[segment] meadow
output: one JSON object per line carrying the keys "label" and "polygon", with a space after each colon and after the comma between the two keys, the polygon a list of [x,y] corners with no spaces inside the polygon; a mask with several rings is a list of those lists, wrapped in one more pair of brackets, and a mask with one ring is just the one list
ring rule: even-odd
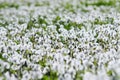
{"label": "meadow", "polygon": [[0,80],[120,80],[120,0],[0,0]]}

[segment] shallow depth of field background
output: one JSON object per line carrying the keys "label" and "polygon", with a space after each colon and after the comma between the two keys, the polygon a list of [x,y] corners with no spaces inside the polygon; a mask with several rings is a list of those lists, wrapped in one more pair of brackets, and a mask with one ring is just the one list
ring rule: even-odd
{"label": "shallow depth of field background", "polygon": [[0,0],[0,80],[120,80],[120,0]]}

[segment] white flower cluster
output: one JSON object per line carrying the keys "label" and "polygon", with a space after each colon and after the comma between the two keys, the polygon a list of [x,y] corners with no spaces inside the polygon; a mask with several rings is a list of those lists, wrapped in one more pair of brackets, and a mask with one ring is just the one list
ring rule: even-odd
{"label": "white flower cluster", "polygon": [[119,22],[120,22],[119,4],[120,4],[119,0],[61,0],[59,1],[55,0],[0,0],[0,80],[119,80],[120,78],[120,26]]}

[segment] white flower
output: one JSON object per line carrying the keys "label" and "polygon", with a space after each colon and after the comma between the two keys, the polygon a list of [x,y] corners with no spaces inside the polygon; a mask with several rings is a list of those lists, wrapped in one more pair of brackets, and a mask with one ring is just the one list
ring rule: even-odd
{"label": "white flower", "polygon": [[69,73],[67,73],[64,75],[64,79],[67,80],[73,80],[73,79]]}
{"label": "white flower", "polygon": [[97,80],[97,79],[96,75],[93,74],[89,72],[86,72],[83,77],[83,80],[89,80],[87,79],[92,80]]}

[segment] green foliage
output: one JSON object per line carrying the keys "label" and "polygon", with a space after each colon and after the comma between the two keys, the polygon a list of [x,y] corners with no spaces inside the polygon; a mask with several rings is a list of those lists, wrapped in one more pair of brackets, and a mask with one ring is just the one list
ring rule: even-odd
{"label": "green foliage", "polygon": [[81,29],[83,25],[84,24],[78,24],[75,22],[68,20],[67,23],[65,23],[63,24],[65,29],[70,30],[71,28],[72,27]]}
{"label": "green foliage", "polygon": [[1,52],[0,54],[0,59],[4,61],[8,61],[7,60],[5,57],[4,59]]}
{"label": "green foliage", "polygon": [[[27,58],[31,56],[32,55],[32,51],[27,49],[26,49],[23,55],[24,58]],[[18,49],[18,51],[19,51],[19,50]]]}
{"label": "green foliage", "polygon": [[36,1],[35,6],[39,6],[37,7],[42,6],[49,6],[51,4],[49,2],[45,1],[41,2],[37,2]]}
{"label": "green foliage", "polygon": [[8,33],[5,35],[10,39],[12,39],[12,35]]}
{"label": "green foliage", "polygon": [[43,67],[47,66],[46,65],[46,59],[49,58],[45,55],[44,57],[43,55],[41,60],[39,60],[38,64],[39,64]]}
{"label": "green foliage", "polygon": [[[46,30],[46,26],[42,26],[42,24],[48,25],[46,19],[45,21],[46,17],[47,16],[41,16],[39,15],[37,19],[31,18],[30,19],[30,20],[27,25],[27,29],[29,29],[29,30],[33,28],[40,28],[40,27],[44,29],[45,30]],[[39,24],[37,26],[34,24]]]}
{"label": "green foliage", "polygon": [[[52,71],[54,70],[49,69],[49,71],[45,74],[43,76],[41,80],[58,80],[58,77],[57,72]],[[44,68],[46,65],[46,60],[48,59],[52,59],[52,57],[49,57],[45,55],[46,56],[42,56],[42,61],[41,59],[38,63]]]}
{"label": "green foliage", "polygon": [[99,25],[106,24],[104,21],[100,21],[97,17],[94,22],[94,24]]}
{"label": "green foliage", "polygon": [[27,29],[33,29],[31,28],[35,26],[35,21],[31,19],[30,20],[27,25]]}
{"label": "green foliage", "polygon": [[55,72],[51,70],[49,71],[45,74],[41,80],[58,80],[58,77],[57,72]]}
{"label": "green foliage", "polygon": [[64,38],[64,36],[60,36],[60,39],[62,43],[65,43],[66,42]]}
{"label": "green foliage", "polygon": [[105,19],[106,23],[108,23],[113,24],[114,20],[114,18],[106,17],[106,21]]}
{"label": "green foliage", "polygon": [[60,16],[56,16],[56,18],[52,20],[53,24],[54,24],[61,20],[61,17]]}
{"label": "green foliage", "polygon": [[27,49],[26,51],[25,49],[25,53],[28,54],[32,54],[32,51]]}
{"label": "green foliage", "polygon": [[95,59],[94,59],[93,63],[97,68],[98,65],[98,61]]}
{"label": "green foliage", "polygon": [[46,16],[40,16],[39,14],[38,19],[38,24],[42,25],[43,24],[47,24],[46,19],[45,21]]}
{"label": "green foliage", "polygon": [[75,8],[74,10],[73,5],[67,2],[64,6],[66,10],[70,11],[71,12],[75,13]]}
{"label": "green foliage", "polygon": [[14,41],[17,45],[21,43],[20,42],[19,40],[14,40]]}
{"label": "green foliage", "polygon": [[56,16],[52,21],[54,25],[55,24],[56,25],[56,29],[59,34],[59,30],[60,26],[58,23],[61,21],[61,17],[60,16]]}
{"label": "green foliage", "polygon": [[95,2],[89,3],[88,1],[82,2],[81,0],[80,4],[87,6],[98,6],[96,7],[103,6],[115,6],[116,4],[116,0],[107,0],[109,1],[103,0],[96,0]]}
{"label": "green foliage", "polygon": [[40,35],[41,33],[40,32],[36,32],[35,34]]}
{"label": "green foliage", "polygon": [[36,37],[32,36],[30,37],[29,38],[32,43],[35,43],[35,38]]}
{"label": "green foliage", "polygon": [[0,23],[0,27],[5,27],[10,24],[7,23],[9,22],[2,23],[1,21]]}
{"label": "green foliage", "polygon": [[89,12],[89,10],[82,8],[81,11],[85,13]]}
{"label": "green foliage", "polygon": [[115,5],[116,1],[114,0],[109,0],[108,2],[104,0],[99,0],[96,2],[91,4],[91,5],[100,6],[111,6]]}
{"label": "green foliage", "polygon": [[114,20],[113,18],[106,17],[105,20],[101,20],[97,18],[95,20],[93,23],[96,25],[100,25],[107,24],[113,24]]}
{"label": "green foliage", "polygon": [[84,74],[84,70],[80,70],[82,71],[77,71],[75,76],[75,80],[83,80],[83,78],[82,74]]}
{"label": "green foliage", "polygon": [[110,76],[114,75],[113,74],[112,70],[108,70],[110,71],[107,71],[107,74]]}
{"label": "green foliage", "polygon": [[20,20],[19,19],[18,24],[22,24],[26,22]]}
{"label": "green foliage", "polygon": [[19,7],[19,5],[15,3],[11,3],[4,2],[0,3],[0,9],[5,8],[14,8],[18,9]]}
{"label": "green foliage", "polygon": [[83,24],[79,24],[70,20],[64,21],[63,22],[59,16],[57,16],[53,21],[53,23],[58,23],[56,24],[57,28],[56,29],[59,33],[59,30],[60,26],[58,25],[63,25],[66,30],[70,30],[72,27],[80,29],[82,28]]}
{"label": "green foliage", "polygon": [[43,59],[38,62],[42,67],[44,67],[46,66],[46,61],[47,60]]}

